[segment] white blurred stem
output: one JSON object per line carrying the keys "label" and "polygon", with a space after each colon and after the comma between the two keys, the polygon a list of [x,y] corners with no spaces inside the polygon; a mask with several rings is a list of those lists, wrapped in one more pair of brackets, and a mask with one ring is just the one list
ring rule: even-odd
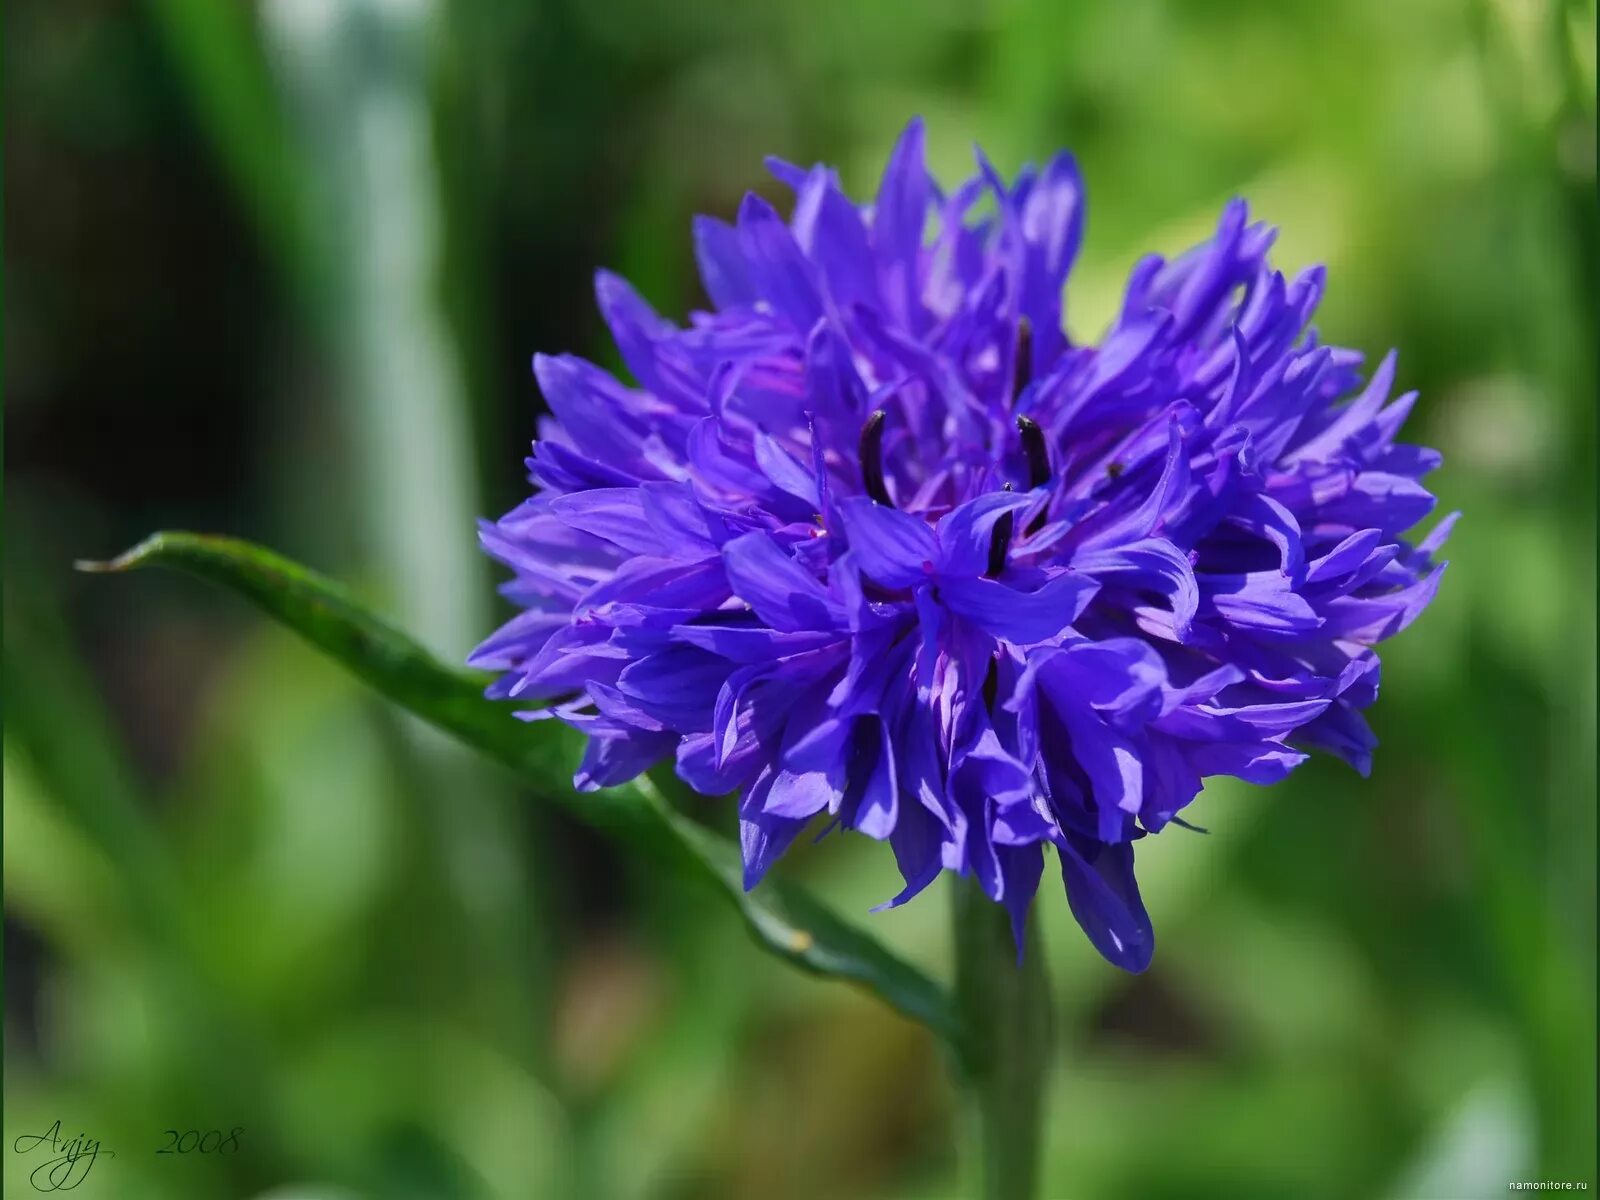
{"label": "white blurred stem", "polygon": [[332,316],[359,482],[358,528],[394,618],[445,658],[458,661],[488,628],[486,569],[473,534],[476,509],[470,415],[463,370],[438,301],[444,237],[427,88],[427,50],[438,7],[429,0],[267,0],[261,11],[275,67],[308,148],[313,170],[312,191],[336,295]]}
{"label": "white blurred stem", "polygon": [[[429,99],[430,56],[442,7],[431,0],[264,0],[261,15],[272,68],[287,101],[310,168],[307,184],[333,296],[329,342],[337,358],[342,421],[357,479],[355,512],[328,516],[351,527],[364,554],[361,570],[377,584],[387,613],[447,661],[459,662],[491,626],[487,564],[476,544],[477,506],[471,412],[460,351],[443,310],[444,207]],[[416,791],[426,799],[430,831],[455,893],[480,916],[520,911],[520,873],[506,814],[482,768],[432,730],[408,720],[408,740],[420,758]]]}

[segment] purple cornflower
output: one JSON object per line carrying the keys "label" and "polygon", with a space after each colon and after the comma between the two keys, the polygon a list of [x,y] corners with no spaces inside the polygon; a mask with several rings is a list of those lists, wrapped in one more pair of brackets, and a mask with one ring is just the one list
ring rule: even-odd
{"label": "purple cornflower", "polygon": [[1211,239],[1170,262],[1151,256],[1134,266],[1120,312],[1099,344],[1075,344],[1063,330],[1062,291],[1082,235],[1083,184],[1068,154],[1007,185],[979,153],[979,175],[945,194],[925,171],[923,126],[914,120],[901,137],[871,206],[852,203],[829,168],[769,164],[796,199],[787,222],[760,196],[746,196],[734,225],[697,217],[694,248],[712,308],[679,327],[657,315],[620,277],[599,273],[598,302],[637,388],[574,356],[536,356],[533,368],[551,410],[527,466],[541,491],[481,532],[486,549],[516,573],[503,592],[524,610],[478,648],[471,662],[503,672],[488,694],[535,703],[589,736],[578,787],[619,785],[666,756],[700,793],[738,792],[747,889],[815,817],[890,844],[906,885],[887,905],[908,901],[945,869],[972,875],[1020,931],[1052,844],[1075,917],[1108,960],[1133,971],[1149,964],[1154,937],[1134,879],[1133,842],[1175,821],[1211,775],[1275,783],[1319,747],[1367,772],[1375,739],[1360,712],[1378,693],[1377,642],[1403,629],[1435,595],[1449,518],[1416,545],[1401,537],[1435,506],[1419,479],[1440,462],[1435,451],[1394,442],[1415,394],[1391,400],[1392,354],[1362,384],[1359,353],[1321,344],[1307,324],[1324,288],[1321,267],[1288,281],[1266,261],[1274,232],[1231,201]]}

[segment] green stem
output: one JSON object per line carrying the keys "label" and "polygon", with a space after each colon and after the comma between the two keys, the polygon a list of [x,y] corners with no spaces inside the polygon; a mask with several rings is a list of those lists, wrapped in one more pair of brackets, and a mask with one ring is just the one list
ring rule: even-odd
{"label": "green stem", "polygon": [[1043,957],[1035,922],[1026,928],[1024,958],[1020,967],[1007,910],[987,898],[973,880],[959,880],[954,891],[953,926],[956,965],[956,1004],[964,1029],[957,1067],[964,1103],[965,1133],[970,1158],[964,1169],[972,1195],[987,1200],[1032,1200],[1037,1195],[1043,1092],[1053,1050],[1053,1017]]}

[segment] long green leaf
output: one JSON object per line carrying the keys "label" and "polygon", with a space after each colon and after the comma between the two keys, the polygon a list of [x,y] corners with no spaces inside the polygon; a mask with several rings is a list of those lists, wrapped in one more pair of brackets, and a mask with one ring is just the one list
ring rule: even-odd
{"label": "long green leaf", "polygon": [[770,880],[754,893],[744,892],[739,850],[728,840],[674,810],[647,781],[581,796],[568,786],[553,786],[549,753],[505,705],[482,697],[487,677],[441,664],[410,638],[363,608],[342,587],[272,552],[240,540],[181,532],[159,532],[110,563],[80,563],[85,570],[119,571],[150,565],[174,567],[216,582],[244,596],[336,659],[363,681],[404,708],[518,771],[578,818],[691,876],[708,881],[737,908],[756,941],[765,949],[809,972],[853,981],[946,1038],[955,1038],[956,1024],[946,993],[937,983],[840,918],[802,889],[780,880]]}

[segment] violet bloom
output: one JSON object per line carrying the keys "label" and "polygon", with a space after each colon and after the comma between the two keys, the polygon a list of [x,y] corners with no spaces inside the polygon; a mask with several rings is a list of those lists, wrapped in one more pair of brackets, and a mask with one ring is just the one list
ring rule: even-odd
{"label": "violet bloom", "polygon": [[478,649],[471,662],[503,672],[488,694],[545,708],[589,737],[578,787],[618,785],[670,755],[681,778],[701,793],[738,792],[747,888],[815,818],[890,844],[906,886],[888,905],[908,901],[945,869],[972,876],[1020,929],[1053,845],[1071,909],[1095,946],[1119,967],[1144,969],[1154,937],[1134,879],[1133,842],[1174,822],[1212,774],[1272,784],[1321,747],[1366,772],[1375,740],[1361,712],[1378,693],[1377,642],[1405,628],[1437,591],[1446,521],[1415,545],[1401,536],[1435,506],[1420,480],[1440,456],[1394,440],[1415,395],[1391,399],[1392,355],[1363,382],[1358,352],[1320,344],[1308,323],[1324,288],[1320,267],[1288,281],[1266,261],[1274,233],[1230,202],[1210,240],[1169,262],[1152,255],[1134,266],[1120,313],[1098,344],[1074,344],[1063,327],[1062,291],[1082,234],[1084,189],[1068,154],[1007,184],[979,154],[979,175],[946,194],[926,173],[922,124],[902,134],[871,206],[852,203],[829,168],[770,163],[796,200],[787,222],[759,195],[746,196],[734,225],[698,217],[694,248],[711,307],[680,327],[658,316],[620,277],[599,273],[597,298],[636,388],[575,356],[535,357],[534,370],[551,411],[527,465],[540,492],[482,531],[485,548],[516,573],[503,592],[524,610]]}

